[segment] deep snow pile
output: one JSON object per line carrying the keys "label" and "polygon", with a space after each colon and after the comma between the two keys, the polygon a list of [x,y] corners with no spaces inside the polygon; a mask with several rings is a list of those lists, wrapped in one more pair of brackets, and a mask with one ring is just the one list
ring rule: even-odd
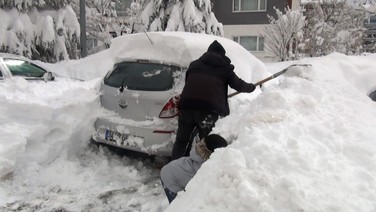
{"label": "deep snow pile", "polygon": [[[143,49],[139,42],[130,41],[123,37],[114,40],[114,45],[109,49],[80,60],[64,61],[54,65],[37,62],[59,76],[56,82],[30,82],[20,79],[5,80],[0,86],[2,103],[0,110],[6,111],[0,120],[4,127],[0,135],[0,166],[2,179],[0,183],[0,210],[14,210],[25,211],[37,209],[41,211],[70,210],[127,211],[160,211],[167,206],[159,179],[159,170],[152,168],[151,162],[119,157],[110,153],[102,148],[98,151],[88,146],[89,140],[94,130],[94,119],[105,114],[100,107],[98,89],[102,78],[120,58],[125,57],[132,58],[136,55],[143,55],[150,59],[169,61],[188,66],[187,60],[200,56],[214,39],[220,40],[231,55],[233,62],[237,67],[237,73],[247,79],[260,78],[266,74],[264,64],[244,50],[235,42],[222,38],[205,35],[189,33],[189,34],[175,33],[154,33],[142,34],[142,43],[148,47]],[[155,41],[161,39],[166,39],[164,47],[170,50],[187,48],[194,45],[186,52],[190,57],[179,57],[181,54],[161,54],[162,48],[156,48],[151,45],[148,36]],[[187,36],[186,43],[178,36]],[[62,77],[67,77],[81,80],[70,80]],[[13,135],[20,135],[16,138],[12,138]],[[8,140],[13,140],[10,146]]]}
{"label": "deep snow pile", "polygon": [[178,197],[166,211],[376,211],[376,130],[376,104],[366,95],[376,88],[376,55],[364,57],[353,57],[335,54],[326,57],[299,61],[313,64],[312,70],[296,69],[286,73],[285,77],[279,79],[280,83],[269,86],[253,101],[240,98],[232,100],[232,115],[219,121],[214,131],[233,141],[232,145],[215,153],[208,162],[203,165],[196,176],[188,185],[185,193],[179,193]]}
{"label": "deep snow pile", "polygon": [[2,114],[0,118],[0,211],[135,211],[140,210],[149,211],[158,210],[161,206],[155,204],[165,197],[160,190],[158,170],[152,168],[150,162],[127,158],[121,158],[104,148],[97,149],[88,146],[90,138],[94,130],[94,121],[101,112],[98,95],[98,85],[100,78],[85,82],[59,78],[54,82],[28,82],[20,77],[0,82],[0,110]]}
{"label": "deep snow pile", "polygon": [[65,79],[60,79],[54,82],[29,82],[21,78],[5,79],[0,84],[0,108],[2,112],[0,119],[1,126],[0,131],[1,136],[0,149],[0,176],[6,174],[19,164],[27,163],[31,161],[44,163],[48,163],[61,156],[66,155],[70,150],[73,154],[85,145],[82,141],[87,141],[87,136],[93,132],[92,124],[100,107],[97,92],[94,88],[93,82],[78,83],[74,81]]}

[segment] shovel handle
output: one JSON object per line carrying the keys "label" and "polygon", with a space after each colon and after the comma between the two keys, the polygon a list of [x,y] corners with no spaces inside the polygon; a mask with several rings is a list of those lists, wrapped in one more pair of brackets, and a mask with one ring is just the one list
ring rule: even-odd
{"label": "shovel handle", "polygon": [[[256,87],[263,84],[264,83],[284,73],[287,69],[285,70],[283,70],[268,77],[262,80],[257,82],[254,84],[255,86]],[[228,95],[228,98],[230,98],[234,96],[239,94],[240,92],[237,91],[233,93]],[[281,72],[283,73],[280,73]]]}
{"label": "shovel handle", "polygon": [[[263,84],[264,83],[279,76],[283,74],[290,68],[294,66],[311,66],[311,64],[294,64],[292,65],[291,65],[276,73],[262,80],[257,82],[254,84],[256,87]],[[241,92],[235,92],[233,93],[228,95],[228,98],[230,98],[240,93]]]}

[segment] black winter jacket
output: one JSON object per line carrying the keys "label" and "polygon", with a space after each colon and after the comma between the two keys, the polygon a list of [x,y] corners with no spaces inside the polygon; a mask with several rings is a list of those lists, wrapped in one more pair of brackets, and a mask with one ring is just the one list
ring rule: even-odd
{"label": "black winter jacket", "polygon": [[[203,54],[200,58],[191,63],[186,73],[186,79],[184,88],[180,97],[179,108],[184,109],[192,109],[217,113],[218,115],[223,116],[229,115],[229,108],[227,99],[228,87],[229,86],[239,92],[250,92],[254,91],[255,87],[252,83],[247,83],[238,77],[234,72],[234,67],[231,63],[231,60],[225,56],[223,47],[221,46],[223,52],[217,51],[210,48],[214,43],[209,48],[207,52]],[[216,46],[214,47],[218,48],[220,47]]]}

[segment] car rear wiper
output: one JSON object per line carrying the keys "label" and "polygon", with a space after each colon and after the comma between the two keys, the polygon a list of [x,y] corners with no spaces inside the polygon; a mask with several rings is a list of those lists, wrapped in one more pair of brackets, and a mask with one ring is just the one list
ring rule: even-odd
{"label": "car rear wiper", "polygon": [[128,78],[128,76],[124,76],[126,77],[122,80],[121,85],[121,87],[119,89],[120,92],[124,92],[124,85],[126,81]]}

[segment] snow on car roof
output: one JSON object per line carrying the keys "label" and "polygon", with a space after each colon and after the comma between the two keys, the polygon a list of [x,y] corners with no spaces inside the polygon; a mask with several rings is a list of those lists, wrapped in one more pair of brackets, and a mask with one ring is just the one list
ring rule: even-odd
{"label": "snow on car roof", "polygon": [[0,58],[5,58],[20,59],[29,61],[31,60],[23,56],[19,55],[12,54],[8,53],[0,53]]}
{"label": "snow on car roof", "polygon": [[139,33],[126,35],[113,39],[110,49],[110,53],[113,57],[115,63],[129,59],[140,59],[161,61],[161,63],[176,64],[187,68],[192,61],[199,58],[203,53],[207,51],[208,46],[215,40],[222,44],[226,51],[226,55],[230,58],[235,67],[235,72],[246,81],[250,81],[254,71],[257,70],[258,79],[267,75],[265,65],[239,44],[229,39],[217,36],[199,33],[179,32],[149,32],[145,33]]}

